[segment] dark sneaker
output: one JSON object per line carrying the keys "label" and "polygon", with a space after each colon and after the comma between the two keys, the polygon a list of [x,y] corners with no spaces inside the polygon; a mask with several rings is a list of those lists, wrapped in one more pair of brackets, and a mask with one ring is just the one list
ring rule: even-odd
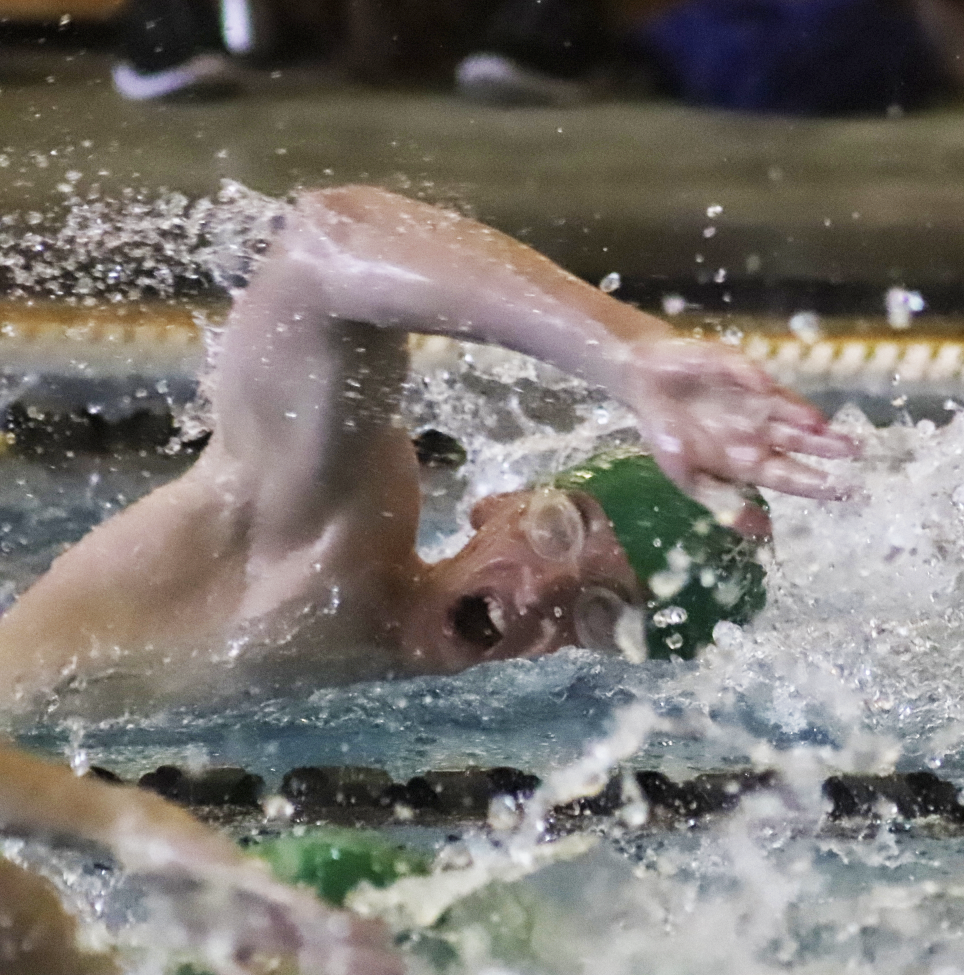
{"label": "dark sneaker", "polygon": [[146,100],[191,95],[221,95],[233,90],[235,80],[230,62],[224,52],[216,3],[211,0],[127,0],[124,10],[121,60],[112,71],[115,87],[124,97],[134,100]]}

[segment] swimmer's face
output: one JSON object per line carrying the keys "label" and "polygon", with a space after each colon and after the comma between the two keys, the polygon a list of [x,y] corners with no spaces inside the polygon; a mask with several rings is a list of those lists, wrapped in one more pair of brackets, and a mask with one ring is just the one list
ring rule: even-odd
{"label": "swimmer's face", "polygon": [[403,629],[402,645],[419,668],[435,671],[455,671],[485,660],[539,656],[572,644],[604,649],[612,645],[614,626],[627,603],[639,603],[645,596],[600,504],[587,493],[544,489],[486,497],[475,505],[470,518],[476,532],[459,554],[428,569]]}

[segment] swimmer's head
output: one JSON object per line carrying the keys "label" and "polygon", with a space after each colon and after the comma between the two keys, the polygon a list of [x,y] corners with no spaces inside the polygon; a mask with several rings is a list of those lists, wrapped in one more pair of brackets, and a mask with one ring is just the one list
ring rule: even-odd
{"label": "swimmer's head", "polygon": [[768,537],[770,525],[765,501],[756,492],[751,493],[730,520],[740,525],[743,531],[722,523],[705,507],[685,494],[664,475],[652,457],[632,451],[615,451],[595,457],[562,473],[553,480],[555,488],[589,493],[601,506],[642,587],[646,590],[649,621],[647,628],[648,656],[665,658],[673,654],[689,658],[712,640],[713,628],[720,621],[744,624],[765,605],[764,570],[755,557],[761,541]]}
{"label": "swimmer's head", "polygon": [[591,495],[548,487],[485,497],[475,504],[470,516],[475,532],[463,549],[451,558],[426,567],[402,620],[399,641],[408,663],[416,669],[432,672],[458,671],[481,661],[545,655],[568,645],[609,646],[616,619],[626,604],[642,604],[646,596],[599,503]]}
{"label": "swimmer's head", "polygon": [[691,655],[711,639],[713,625],[722,619],[744,622],[763,605],[762,568],[753,557],[754,546],[735,531],[720,525],[707,509],[685,496],[664,477],[650,457],[620,452],[599,457],[561,473],[547,486],[480,499],[470,514],[475,533],[460,553],[427,569],[401,635],[401,642],[421,669],[455,671],[484,660],[544,655],[571,644],[613,650],[619,643],[619,627],[628,606],[637,609],[636,619],[647,619],[645,638],[650,656]]}

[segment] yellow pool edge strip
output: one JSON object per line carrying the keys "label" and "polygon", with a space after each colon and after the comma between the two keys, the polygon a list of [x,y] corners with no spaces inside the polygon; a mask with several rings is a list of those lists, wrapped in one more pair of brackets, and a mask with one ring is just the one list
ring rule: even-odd
{"label": "yellow pool edge strip", "polygon": [[919,336],[823,339],[810,343],[794,338],[754,334],[744,338],[740,345],[748,358],[762,366],[780,381],[790,385],[816,381],[833,381],[842,384],[884,380],[889,382],[946,384],[964,379],[964,340]]}
{"label": "yellow pool edge strip", "polygon": [[185,306],[147,304],[85,307],[38,301],[29,303],[19,302],[0,302],[0,347],[7,342],[76,345],[118,345],[131,343],[148,346],[167,344],[183,346],[201,341],[202,329],[197,320],[197,312]]}
{"label": "yellow pool edge strip", "polygon": [[223,318],[224,309],[217,306],[192,307],[185,304],[149,303],[85,306],[48,301],[0,301],[0,371],[70,375],[80,377],[122,376],[143,373],[147,375],[196,375],[204,365],[204,323],[218,324]]}

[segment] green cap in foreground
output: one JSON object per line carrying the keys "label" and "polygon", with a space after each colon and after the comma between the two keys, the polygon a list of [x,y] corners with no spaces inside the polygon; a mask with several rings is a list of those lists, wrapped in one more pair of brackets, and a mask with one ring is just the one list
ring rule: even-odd
{"label": "green cap in foreground", "polygon": [[[651,456],[629,451],[616,451],[596,456],[559,474],[552,483],[557,489],[586,491],[600,503],[643,586],[652,594],[648,607],[652,611],[646,628],[649,658],[666,659],[674,654],[688,660],[712,640],[713,627],[721,620],[744,624],[763,608],[766,600],[764,567],[755,559],[759,544],[747,539],[733,529],[720,524],[708,509],[686,495],[665,476]],[[766,510],[766,502],[757,494],[752,500]]]}
{"label": "green cap in foreground", "polygon": [[288,835],[249,846],[249,852],[268,862],[277,878],[287,883],[308,885],[325,901],[341,906],[348,893],[364,880],[376,887],[386,887],[402,876],[428,874],[431,858],[419,852],[389,841],[378,833],[351,829],[320,828],[307,831],[302,836]]}

